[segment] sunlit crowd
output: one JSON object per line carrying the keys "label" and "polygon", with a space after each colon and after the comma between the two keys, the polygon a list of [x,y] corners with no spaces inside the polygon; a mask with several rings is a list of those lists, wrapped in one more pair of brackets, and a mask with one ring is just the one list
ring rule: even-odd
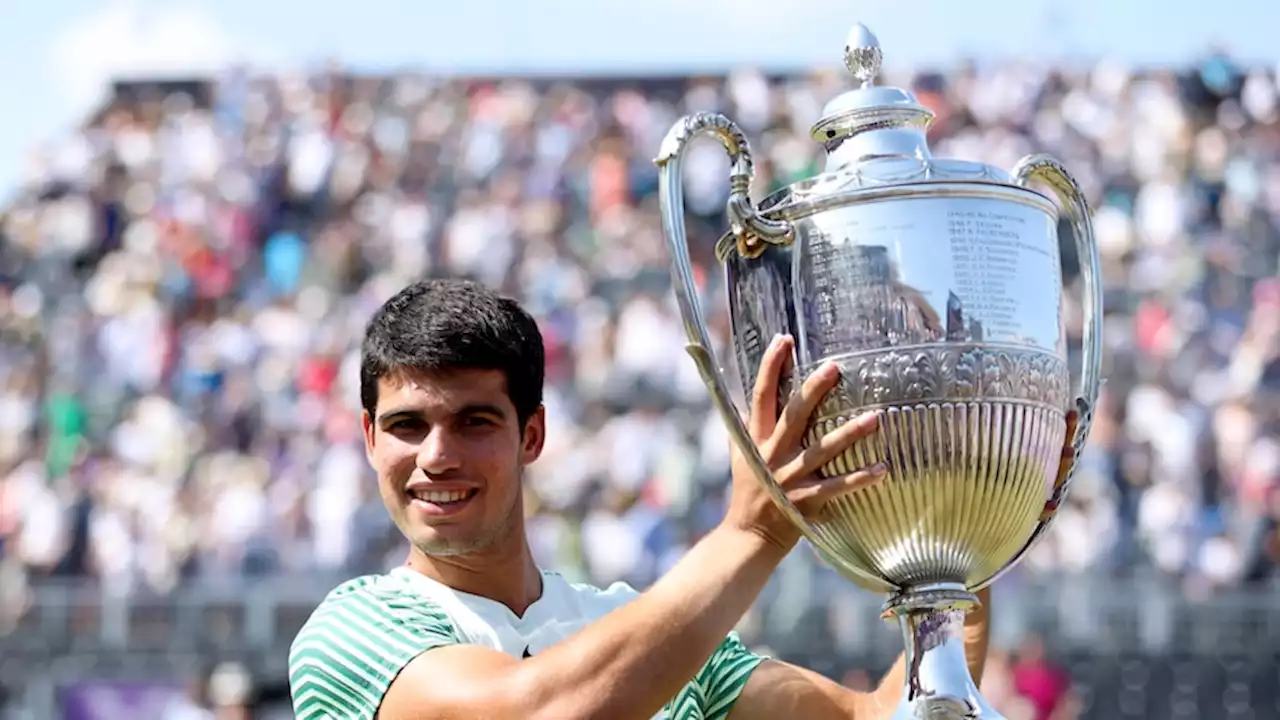
{"label": "sunlit crowd", "polygon": [[[774,79],[746,70],[724,79],[465,82],[411,75],[354,79],[332,74],[256,76],[230,71],[213,82],[124,84],[81,128],[36,147],[26,180],[0,210],[0,604],[11,616],[42,578],[91,577],[106,585],[167,590],[189,579],[376,570],[398,560],[403,547],[380,506],[359,440],[357,366],[363,322],[395,290],[424,274],[468,274],[520,298],[541,322],[548,358],[549,446],[528,476],[530,529],[540,562],[592,581],[649,583],[720,516],[727,479],[727,438],[689,359],[670,289],[651,159],[672,121],[693,110],[722,110],[745,127],[758,153],[756,196],[819,172],[823,153],[807,132],[845,80],[836,74]],[[1200,591],[1265,580],[1280,558],[1280,280],[1280,90],[1276,75],[1215,56],[1175,71],[1147,72],[1106,63],[1070,73],[1017,63],[883,78],[912,89],[938,115],[930,136],[934,154],[1010,166],[1025,153],[1044,151],[1060,156],[1089,193],[1103,264],[1107,386],[1076,484],[1055,530],[1025,565],[1026,574],[1150,569]],[[704,143],[688,158],[686,190],[694,257],[717,339],[724,342],[726,310],[711,247],[722,228],[728,166],[716,143]],[[1082,319],[1077,258],[1064,244],[1070,342],[1078,345]]]}

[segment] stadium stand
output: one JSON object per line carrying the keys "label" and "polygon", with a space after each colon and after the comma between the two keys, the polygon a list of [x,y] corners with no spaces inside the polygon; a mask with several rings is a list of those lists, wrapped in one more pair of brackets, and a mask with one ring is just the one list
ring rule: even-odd
{"label": "stadium stand", "polygon": [[[719,516],[726,477],[726,438],[687,359],[668,285],[650,159],[670,123],[684,111],[724,110],[748,129],[760,157],[757,194],[817,172],[819,155],[806,130],[839,81],[835,76],[771,77],[744,71],[725,78],[473,79],[335,74],[254,76],[232,70],[219,78],[116,84],[111,100],[74,132],[37,149],[26,181],[0,212],[0,704],[16,717],[103,718],[92,707],[168,707],[169,717],[202,717],[189,697],[249,703],[261,717],[287,716],[283,650],[307,613],[338,578],[394,564],[402,550],[382,511],[358,444],[355,358],[362,324],[379,302],[410,279],[429,273],[470,274],[521,297],[540,318],[547,343],[551,440],[529,479],[531,529],[541,561],[576,577],[647,584]],[[1275,74],[1214,56],[1187,68],[1142,72],[1105,64],[1070,70],[1009,63],[901,77],[937,112],[934,153],[1009,165],[1028,151],[1054,152],[1074,170],[1092,199],[1105,270],[1109,385],[1073,494],[1052,537],[998,588],[997,645],[986,692],[1013,718],[1061,718],[1259,718],[1280,716],[1280,596],[1272,572],[1280,555],[1280,280],[1280,87]],[[790,558],[742,629],[751,641],[853,684],[887,665],[900,641],[876,619],[877,599],[856,592],[800,551]],[[713,142],[689,157],[687,193],[694,250],[713,317],[725,316],[710,251],[722,221],[727,166]],[[1075,250],[1063,242],[1073,343],[1079,320]]]}

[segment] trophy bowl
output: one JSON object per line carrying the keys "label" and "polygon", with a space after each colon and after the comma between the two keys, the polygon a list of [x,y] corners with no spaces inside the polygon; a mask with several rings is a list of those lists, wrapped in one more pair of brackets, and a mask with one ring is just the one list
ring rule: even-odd
{"label": "trophy bowl", "polygon": [[[660,196],[675,291],[689,339],[688,348],[733,439],[771,495],[827,564],[859,586],[889,595],[885,616],[899,619],[907,644],[909,689],[896,717],[1000,717],[983,703],[969,675],[958,637],[964,613],[977,602],[974,593],[1017,564],[1048,527],[1047,503],[1058,502],[1070,483],[1054,488],[1071,406],[1081,409],[1075,447],[1087,438],[1091,409],[1098,394],[1102,311],[1097,256],[1088,206],[1075,181],[1059,162],[1041,154],[1022,159],[1009,173],[978,162],[933,158],[925,136],[934,116],[907,91],[874,85],[883,54],[871,31],[857,24],[845,46],[845,63],[861,85],[829,102],[811,134],[827,153],[825,173],[778,190],[756,205],[747,193],[753,177],[750,147],[738,126],[719,114],[686,116],[671,129],[659,152]],[[718,137],[730,156],[729,230],[715,246],[724,271],[735,359],[745,387],[753,386],[766,346],[777,333],[795,337],[792,388],[827,361],[839,364],[842,378],[807,424],[808,443],[860,413],[878,412],[880,429],[822,469],[829,477],[885,461],[890,472],[879,484],[830,502],[817,518],[805,520],[786,499],[748,435],[716,362],[698,301],[683,223],[681,160],[690,140],[702,135]],[[1081,259],[1085,318],[1080,389],[1072,393],[1061,309],[1063,292],[1058,233],[1060,214],[1067,219]]]}

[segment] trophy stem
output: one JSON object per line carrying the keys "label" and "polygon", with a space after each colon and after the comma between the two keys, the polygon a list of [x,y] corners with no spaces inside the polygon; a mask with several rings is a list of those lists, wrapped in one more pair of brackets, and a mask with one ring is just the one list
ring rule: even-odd
{"label": "trophy stem", "polygon": [[981,697],[977,686],[969,672],[965,653],[963,633],[965,614],[979,604],[979,600],[960,585],[940,584],[907,590],[887,602],[885,612],[897,618],[905,643],[906,681],[903,697],[892,720],[1004,720]]}

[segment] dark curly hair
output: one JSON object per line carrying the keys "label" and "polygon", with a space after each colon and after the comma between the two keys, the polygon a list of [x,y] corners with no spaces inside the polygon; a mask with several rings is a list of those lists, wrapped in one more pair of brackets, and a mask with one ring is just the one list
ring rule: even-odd
{"label": "dark curly hair", "polygon": [[361,403],[366,411],[375,415],[380,378],[402,371],[434,372],[457,369],[499,370],[505,376],[508,395],[522,424],[542,405],[545,362],[543,339],[535,321],[515,300],[504,297],[479,282],[452,278],[423,280],[406,287],[380,307],[368,324],[363,341],[360,380]]}

